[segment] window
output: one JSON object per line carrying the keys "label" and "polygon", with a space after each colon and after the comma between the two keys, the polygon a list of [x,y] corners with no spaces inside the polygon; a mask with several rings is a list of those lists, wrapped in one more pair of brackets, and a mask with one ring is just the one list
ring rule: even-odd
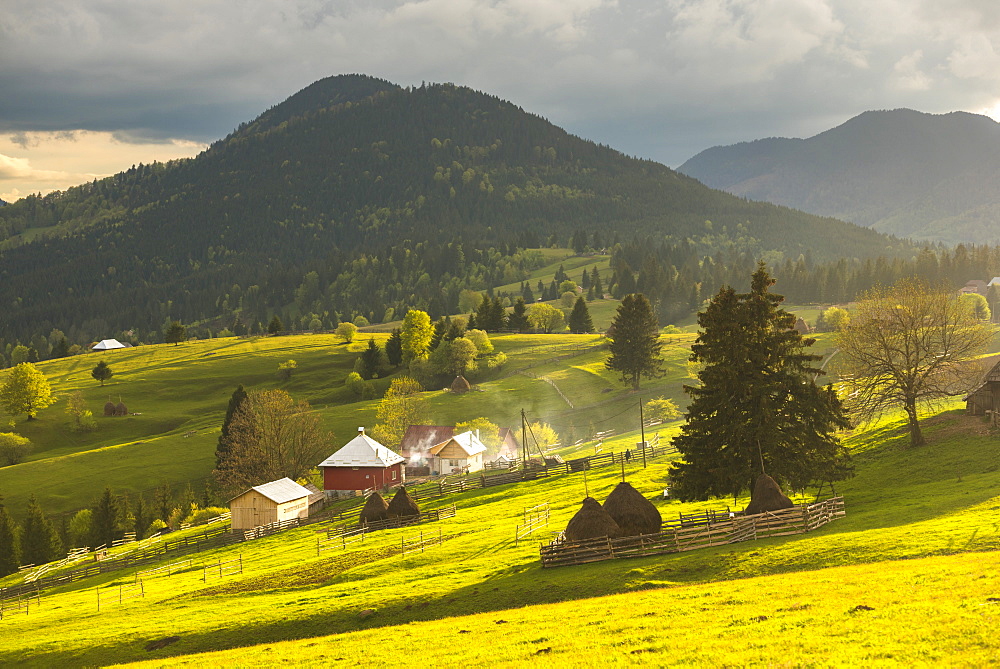
{"label": "window", "polygon": [[396,480],[397,478],[397,471],[393,470],[392,475],[392,480]]}

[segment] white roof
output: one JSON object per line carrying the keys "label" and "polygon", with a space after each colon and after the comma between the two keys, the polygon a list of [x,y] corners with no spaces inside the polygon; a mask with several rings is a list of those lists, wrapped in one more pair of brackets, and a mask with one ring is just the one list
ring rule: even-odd
{"label": "white roof", "polygon": [[125,348],[127,347],[116,339],[106,339],[101,341],[92,348],[92,350],[105,350]]}
{"label": "white roof", "polygon": [[359,433],[357,436],[317,466],[321,467],[388,467],[404,461],[402,457],[363,433]]}
{"label": "white roof", "polygon": [[[280,504],[310,496],[310,491],[289,478],[286,477],[281,479],[250,488],[278,504]],[[233,498],[233,499],[249,492],[249,490]]]}
{"label": "white roof", "polygon": [[987,285],[990,286],[996,285],[1000,285],[1000,277],[993,277],[988,283]]}
{"label": "white roof", "polygon": [[482,443],[473,431],[467,431],[462,433],[455,435],[449,439],[431,448],[429,452],[433,455],[437,455],[447,443],[454,441],[464,450],[469,457],[485,452],[487,449]]}

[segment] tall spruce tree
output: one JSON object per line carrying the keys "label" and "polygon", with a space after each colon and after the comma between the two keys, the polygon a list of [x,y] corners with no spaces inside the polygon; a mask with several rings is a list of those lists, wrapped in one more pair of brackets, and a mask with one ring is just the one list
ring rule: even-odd
{"label": "tall spruce tree", "polygon": [[216,468],[225,457],[229,451],[229,445],[228,441],[230,428],[231,423],[235,414],[244,401],[246,400],[248,395],[241,383],[231,395],[218,440],[216,452]]}
{"label": "tall spruce tree", "polygon": [[640,377],[655,378],[662,375],[661,343],[659,337],[657,321],[652,308],[644,294],[627,294],[619,306],[612,322],[609,348],[611,354],[604,364],[609,370],[620,372],[622,382],[630,382],[635,390],[639,389]]}
{"label": "tall spruce tree", "polygon": [[531,327],[526,316],[527,307],[524,298],[518,298],[513,307],[512,313],[508,317],[508,327],[519,332],[523,332]]}
{"label": "tall spruce tree", "polygon": [[768,292],[774,281],[762,262],[752,277],[750,293],[738,294],[730,287],[723,287],[697,319],[702,330],[692,348],[691,360],[704,365],[698,375],[700,386],[684,386],[693,399],[680,435],[673,440],[684,459],[670,469],[674,492],[684,500],[706,499],[710,496],[738,495],[745,490],[752,490],[753,481],[762,473],[800,490],[813,481],[843,480],[851,472],[847,451],[840,443],[834,431],[849,424],[832,386],[818,387],[814,380],[822,371],[811,365],[821,357],[804,352],[815,340],[805,339],[794,328],[795,316],[779,308],[783,296]]}
{"label": "tall spruce tree", "polygon": [[10,515],[3,503],[3,499],[0,495],[0,577],[17,572],[21,563],[21,546],[18,526]]}
{"label": "tall spruce tree", "polygon": [[360,357],[360,366],[359,373],[363,379],[367,380],[372,379],[377,377],[382,365],[382,352],[375,341],[374,337],[370,337],[368,346],[362,353]]}
{"label": "tall spruce tree", "polygon": [[568,320],[569,328],[572,333],[590,333],[594,332],[594,327],[593,322],[584,298],[582,296],[577,298]]}
{"label": "tall spruce tree", "polygon": [[45,515],[33,494],[29,499],[26,516],[22,528],[21,544],[22,552],[22,560],[27,564],[41,565],[58,559],[62,556],[63,550],[62,540],[52,523]]}
{"label": "tall spruce tree", "polygon": [[398,368],[402,362],[403,354],[401,331],[399,328],[394,328],[385,345],[385,353],[389,363]]}

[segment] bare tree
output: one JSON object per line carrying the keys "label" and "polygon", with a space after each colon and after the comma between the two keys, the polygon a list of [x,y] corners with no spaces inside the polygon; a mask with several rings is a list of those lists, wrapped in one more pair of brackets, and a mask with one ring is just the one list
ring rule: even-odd
{"label": "bare tree", "polygon": [[226,440],[228,449],[214,473],[221,487],[229,493],[236,494],[247,488],[284,477],[295,480],[305,475],[332,452],[333,439],[332,434],[322,429],[320,418],[313,412],[306,401],[295,401],[287,392],[280,390],[250,392],[234,414]]}
{"label": "bare tree", "polygon": [[977,319],[975,313],[949,289],[932,287],[921,280],[914,278],[900,281],[890,287],[877,287],[865,294],[852,311],[850,321],[838,331],[837,342],[842,358],[839,362],[849,395],[846,401],[849,412],[862,420],[872,420],[895,408],[903,407],[907,415],[912,447],[925,444],[918,420],[918,407],[932,406],[943,398],[968,391],[980,378],[983,369],[975,360],[991,341],[992,331]]}

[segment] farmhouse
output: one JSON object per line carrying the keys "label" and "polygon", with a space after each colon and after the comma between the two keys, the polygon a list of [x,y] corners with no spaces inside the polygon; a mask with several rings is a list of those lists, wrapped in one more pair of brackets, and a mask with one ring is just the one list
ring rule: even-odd
{"label": "farmhouse", "polygon": [[286,477],[252,488],[228,501],[232,516],[232,530],[250,529],[274,522],[288,520],[292,518],[307,518],[309,513],[309,490]]}
{"label": "farmhouse", "polygon": [[403,459],[402,457],[366,435],[363,427],[359,427],[357,436],[324,461],[318,465],[323,475],[324,489],[328,491],[360,491],[384,488],[401,484],[404,480]]}
{"label": "farmhouse", "polygon": [[480,440],[477,430],[463,432],[431,447],[427,453],[430,468],[434,472],[443,474],[463,472],[468,473],[482,470],[484,466],[484,454],[487,450]]}
{"label": "farmhouse", "polygon": [[[428,453],[431,448],[453,437],[456,431],[454,426],[409,425],[399,445],[400,454],[406,459],[411,466],[430,465]],[[496,454],[504,456],[509,460],[516,460],[520,454],[520,445],[513,430],[503,427],[498,429],[498,437],[500,444]]]}

